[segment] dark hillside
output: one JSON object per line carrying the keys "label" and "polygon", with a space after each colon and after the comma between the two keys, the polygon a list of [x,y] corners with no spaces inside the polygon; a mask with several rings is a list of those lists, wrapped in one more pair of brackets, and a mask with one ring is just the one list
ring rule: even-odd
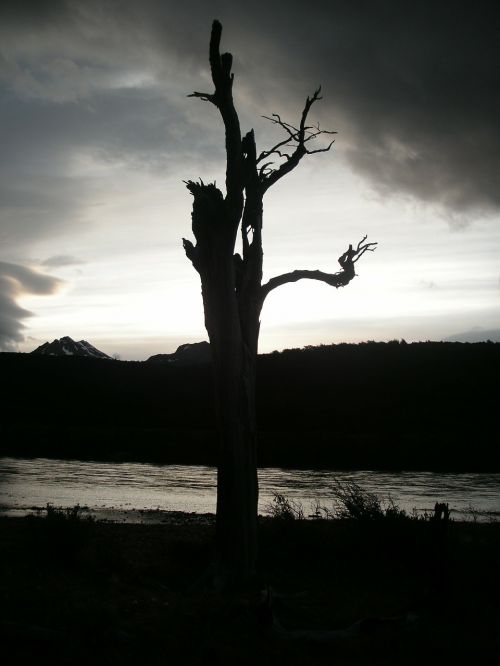
{"label": "dark hillside", "polygon": [[310,456],[308,449],[316,449],[318,458],[327,457],[331,464],[350,467],[355,459],[366,468],[486,469],[499,466],[493,457],[498,446],[497,407],[499,400],[498,371],[500,367],[500,344],[419,343],[410,345],[394,342],[325,346],[272,354],[261,357],[259,392],[260,428],[265,431],[276,431],[285,423],[295,442],[303,441],[304,446],[293,446],[294,464],[305,463]]}
{"label": "dark hillside", "polygon": [[[411,344],[393,342],[322,346],[259,356],[258,374],[258,416],[261,433],[260,462],[265,465],[458,470],[499,470],[495,454],[498,448],[497,406],[499,402],[498,371],[500,364],[500,344],[421,343]],[[215,459],[210,366],[180,366],[74,358],[39,357],[25,354],[0,354],[0,369],[4,391],[2,454],[210,463]]]}

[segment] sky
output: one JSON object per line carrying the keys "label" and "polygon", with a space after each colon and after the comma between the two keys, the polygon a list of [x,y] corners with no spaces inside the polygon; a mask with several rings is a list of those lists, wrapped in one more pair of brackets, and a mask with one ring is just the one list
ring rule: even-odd
{"label": "sky", "polygon": [[299,118],[306,97],[322,84],[323,99],[313,106],[309,119],[338,134],[331,151],[310,156],[266,194],[264,205],[264,279],[298,268],[336,272],[338,255],[365,235],[379,246],[357,263],[357,277],[344,290],[305,280],[279,288],[268,296],[262,313],[261,352],[307,345],[370,340],[500,340],[500,49],[491,2],[460,3],[443,1],[273,2],[134,0],[1,0],[0,17],[0,350],[29,352],[45,341],[66,336],[87,340],[106,353],[137,360],[172,351],[181,344],[205,339],[199,277],[184,254],[181,237],[191,238],[191,199],[183,180],[224,181],[223,126],[215,106],[187,96],[192,90],[213,91],[207,59],[210,28],[214,17],[223,23],[222,49],[234,53],[234,97],[244,132],[254,127],[259,151],[283,138],[263,116],[278,113],[293,125]]}

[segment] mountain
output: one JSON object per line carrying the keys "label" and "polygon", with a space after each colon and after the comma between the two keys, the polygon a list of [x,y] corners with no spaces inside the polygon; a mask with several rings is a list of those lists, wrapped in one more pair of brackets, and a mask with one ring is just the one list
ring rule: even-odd
{"label": "mountain", "polygon": [[56,356],[74,356],[107,359],[111,359],[108,355],[96,348],[85,340],[75,341],[70,336],[66,336],[59,339],[56,339],[51,342],[46,342],[33,351],[32,354],[36,354]]}
{"label": "mountain", "polygon": [[209,342],[203,341],[204,342],[181,344],[173,354],[156,354],[147,359],[146,363],[153,363],[182,365],[194,365],[210,363],[211,359],[210,345]]}

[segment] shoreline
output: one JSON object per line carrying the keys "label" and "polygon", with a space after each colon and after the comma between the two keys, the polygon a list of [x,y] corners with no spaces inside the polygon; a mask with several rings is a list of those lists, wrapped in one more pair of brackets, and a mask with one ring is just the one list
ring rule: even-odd
{"label": "shoreline", "polygon": [[[92,509],[78,504],[68,507],[50,505],[54,511],[62,513],[71,512],[73,508],[78,507],[78,519],[84,521],[89,518],[93,523],[115,525],[119,524],[126,525],[215,525],[215,513],[203,513],[171,510],[153,509],[130,509],[126,510],[112,509]],[[0,520],[22,520],[33,518],[42,520],[47,518],[47,506],[43,507],[32,507],[24,509],[6,509],[0,508]]]}
{"label": "shoreline", "polygon": [[[94,509],[78,504],[70,507],[58,506],[50,504],[51,509],[62,514],[69,514],[78,506],[78,519],[83,521],[87,519],[95,523],[104,525],[183,526],[215,526],[216,520],[216,514],[212,512],[205,512],[153,509]],[[457,525],[500,525],[500,512],[460,512],[451,508],[450,513],[450,523]],[[0,520],[46,519],[48,513],[47,506],[42,507],[31,507],[24,509],[12,509],[0,507]],[[337,523],[346,520],[341,518],[320,518],[306,513],[302,519],[296,519],[296,522],[330,522]],[[406,519],[416,522],[428,522],[430,513],[420,512],[418,518],[408,515]],[[268,521],[274,519],[270,513],[259,513],[259,521]]]}

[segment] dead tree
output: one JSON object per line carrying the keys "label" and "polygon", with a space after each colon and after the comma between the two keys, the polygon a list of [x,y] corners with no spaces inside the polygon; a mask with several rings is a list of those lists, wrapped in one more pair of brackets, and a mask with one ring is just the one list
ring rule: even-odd
{"label": "dead tree", "polygon": [[[334,140],[321,147],[313,148],[318,137],[334,134],[308,122],[310,108],[320,99],[320,88],[307,98],[298,125],[294,126],[275,114],[268,119],[283,130],[284,138],[271,148],[258,154],[253,130],[242,136],[239,119],[233,100],[232,54],[220,52],[222,25],[214,20],[211,33],[209,58],[214,89],[212,93],[194,92],[191,96],[213,104],[220,112],[225,130],[226,166],[225,194],[213,184],[189,181],[185,184],[193,196],[192,229],[197,244],[183,238],[184,251],[200,275],[206,327],[211,345],[215,383],[215,399],[220,441],[218,460],[216,537],[217,541],[216,577],[221,585],[238,584],[254,576],[257,556],[257,513],[258,491],[256,452],[255,378],[261,310],[266,296],[276,287],[305,278],[319,280],[337,288],[345,286],[355,277],[354,265],[364,253],[375,249],[375,243],[366,243],[366,237],[355,247],[351,245],[339,259],[341,271],[331,274],[316,270],[297,270],[277,276],[262,284],[263,249],[262,242],[263,198],[268,189],[296,167],[305,155],[329,151]],[[235,253],[237,234],[241,232],[242,254]]]}

